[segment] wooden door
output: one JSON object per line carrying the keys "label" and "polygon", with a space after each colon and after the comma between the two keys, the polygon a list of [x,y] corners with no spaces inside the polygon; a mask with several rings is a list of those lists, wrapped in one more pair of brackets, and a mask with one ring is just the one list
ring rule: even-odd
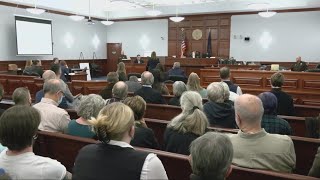
{"label": "wooden door", "polygon": [[117,69],[117,65],[119,56],[121,55],[122,45],[121,43],[107,43],[107,68],[108,72],[116,71]]}

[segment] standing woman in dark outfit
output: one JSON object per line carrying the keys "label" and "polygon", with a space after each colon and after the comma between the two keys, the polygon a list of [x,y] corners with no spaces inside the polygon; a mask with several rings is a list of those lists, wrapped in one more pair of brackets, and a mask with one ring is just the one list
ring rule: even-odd
{"label": "standing woman in dark outfit", "polygon": [[160,63],[159,59],[157,58],[156,53],[157,52],[153,51],[150,58],[148,59],[147,68],[148,71],[152,71],[156,67],[158,63]]}

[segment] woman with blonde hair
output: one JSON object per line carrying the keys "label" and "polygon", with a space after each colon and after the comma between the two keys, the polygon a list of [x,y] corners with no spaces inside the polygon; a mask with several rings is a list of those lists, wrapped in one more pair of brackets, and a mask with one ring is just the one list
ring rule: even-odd
{"label": "woman with blonde hair", "polygon": [[189,76],[187,84],[187,90],[190,91],[194,91],[198,92],[201,96],[203,98],[207,98],[207,90],[201,87],[200,83],[200,79],[198,75],[196,73],[192,72]]}
{"label": "woman with blonde hair", "polygon": [[134,119],[134,113],[128,106],[122,103],[116,102],[106,106],[101,110],[96,118],[93,118],[88,122],[92,125],[97,136],[100,141],[100,143],[88,145],[81,149],[76,159],[73,174],[73,178],[78,180],[93,179],[105,179],[107,174],[108,179],[168,179],[164,168],[160,160],[155,154],[137,151],[130,145],[130,142],[133,138],[135,132]]}
{"label": "woman with blonde hair", "polygon": [[116,73],[117,72],[119,77],[119,81],[124,81],[124,82],[128,80],[127,78],[125,64],[122,62],[121,62],[117,65],[117,69]]}
{"label": "woman with blonde hair", "polygon": [[148,58],[147,66],[147,70],[150,71],[151,71],[156,68],[157,64],[160,63],[159,59],[157,58],[156,53],[154,50],[151,55],[152,56]]}
{"label": "woman with blonde hair", "polygon": [[183,154],[188,155],[190,154],[189,149],[191,142],[205,133],[209,124],[206,116],[203,112],[202,98],[199,93],[192,91],[186,91],[182,96],[180,100],[182,112],[177,116],[171,120],[166,129],[164,135],[165,150],[171,152]]}
{"label": "woman with blonde hair", "polygon": [[27,60],[25,66],[25,68],[33,66],[32,65],[32,60]]}

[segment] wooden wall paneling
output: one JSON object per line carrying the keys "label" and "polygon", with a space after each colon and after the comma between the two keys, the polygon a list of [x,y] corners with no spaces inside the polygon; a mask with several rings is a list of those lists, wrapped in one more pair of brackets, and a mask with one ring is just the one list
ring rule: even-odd
{"label": "wooden wall paneling", "polygon": [[172,41],[179,39],[177,37],[177,28],[169,28],[168,35],[168,39],[170,39]]}
{"label": "wooden wall paneling", "polygon": [[204,46],[203,41],[197,40],[199,41],[194,40],[192,41],[191,42],[191,47],[190,47],[193,51],[197,51],[202,52],[205,50]]}
{"label": "wooden wall paneling", "polygon": [[174,41],[169,41],[168,44],[168,56],[170,57],[174,56],[174,55],[178,57],[177,50],[177,41],[176,40]]}
{"label": "wooden wall paneling", "polygon": [[226,40],[222,41],[221,39],[218,44],[218,56],[221,57],[229,57],[230,45],[230,41]]}

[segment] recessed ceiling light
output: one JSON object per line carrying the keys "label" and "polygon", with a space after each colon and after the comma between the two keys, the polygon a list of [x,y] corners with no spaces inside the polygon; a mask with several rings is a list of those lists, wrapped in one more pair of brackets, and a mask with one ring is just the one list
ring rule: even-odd
{"label": "recessed ceiling light", "polygon": [[28,8],[25,10],[29,12],[29,13],[38,15],[43,13],[46,11],[44,9],[32,8]]}
{"label": "recessed ceiling light", "polygon": [[184,20],[184,17],[176,16],[168,18],[172,21],[176,22],[180,22]]}
{"label": "recessed ceiling light", "polygon": [[266,9],[270,6],[269,5],[268,3],[251,3],[253,4],[249,4],[248,7],[250,9],[259,10]]}
{"label": "recessed ceiling light", "polygon": [[101,21],[101,23],[107,26],[111,25],[115,22],[114,21],[110,21],[109,20],[105,21]]}
{"label": "recessed ceiling light", "polygon": [[269,18],[275,15],[277,12],[273,11],[267,11],[263,12],[259,12],[258,14],[260,14],[258,15],[264,18]]}

